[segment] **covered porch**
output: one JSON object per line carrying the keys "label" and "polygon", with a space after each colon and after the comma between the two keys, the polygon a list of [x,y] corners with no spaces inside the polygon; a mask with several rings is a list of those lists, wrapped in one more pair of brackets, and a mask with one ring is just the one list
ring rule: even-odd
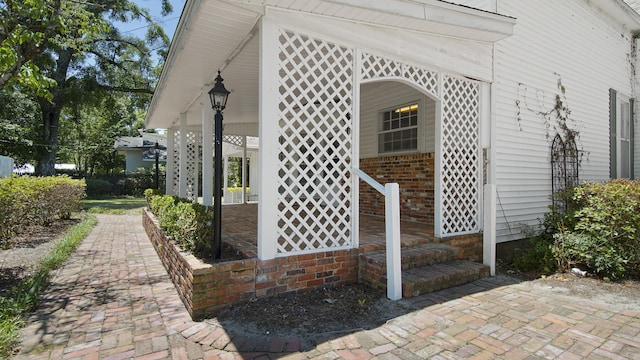
{"label": "covered porch", "polygon": [[[213,112],[207,95],[219,70],[231,94],[224,113],[224,140],[259,138],[257,177],[250,187],[259,204],[222,207],[222,239],[261,264],[282,263],[294,257],[301,267],[307,265],[302,259],[346,253],[350,256],[397,247],[397,266],[402,246],[449,242],[459,248],[455,257],[478,260],[477,240],[482,228],[483,149],[490,145],[490,135],[485,131],[490,118],[490,84],[493,78],[492,43],[511,35],[514,19],[490,11],[442,1],[341,1],[215,0],[203,2],[187,0],[183,13],[146,120],[147,127],[168,128],[167,193],[196,200],[201,188],[204,205],[211,205],[213,185],[213,125]],[[306,285],[318,286],[337,278],[338,268],[312,267],[302,273],[315,278]],[[358,260],[344,260],[351,280],[358,277]],[[401,189],[396,193],[380,191],[390,183]],[[388,198],[393,209],[382,217]],[[275,269],[275,277],[293,275]],[[378,264],[378,259],[364,259],[367,263]],[[297,289],[283,280],[289,291]],[[370,188],[385,194],[367,193]],[[390,230],[384,223],[396,226]]]}

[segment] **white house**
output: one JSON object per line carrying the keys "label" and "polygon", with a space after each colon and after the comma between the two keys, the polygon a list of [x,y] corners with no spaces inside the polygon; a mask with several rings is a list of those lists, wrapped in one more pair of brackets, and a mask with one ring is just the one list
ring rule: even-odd
{"label": "white house", "polygon": [[565,125],[577,135],[576,146],[580,152],[579,180],[638,175],[639,168],[635,154],[633,100],[636,95],[637,32],[640,28],[640,16],[624,1],[485,0],[467,1],[407,0],[187,0],[147,117],[147,128],[168,128],[167,192],[189,197],[201,183],[204,200],[211,199],[212,184],[197,177],[200,163],[204,179],[212,179],[213,115],[207,94],[219,69],[227,88],[232,91],[224,115],[224,137],[259,137],[258,259],[263,260],[334,250],[359,248],[359,220],[363,214],[385,216],[384,184],[399,184],[399,201],[388,205],[400,213],[386,212],[389,224],[418,223],[429,227],[439,241],[472,247],[489,265],[494,253],[492,243],[521,239],[524,224],[535,225],[548,208],[552,191],[551,148],[556,135],[566,136],[553,112],[558,98],[570,111]]}

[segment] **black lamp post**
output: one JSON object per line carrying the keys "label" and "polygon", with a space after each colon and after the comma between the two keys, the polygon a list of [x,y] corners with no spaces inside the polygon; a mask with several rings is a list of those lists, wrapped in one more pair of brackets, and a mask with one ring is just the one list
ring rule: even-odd
{"label": "black lamp post", "polygon": [[215,115],[214,142],[215,161],[214,166],[214,234],[213,255],[215,259],[220,259],[222,247],[221,234],[221,221],[222,209],[221,205],[222,199],[223,174],[222,159],[222,127],[223,117],[222,112],[225,108],[230,91],[226,89],[223,83],[223,79],[218,71],[214,87],[208,92],[212,105],[212,109],[216,111]]}

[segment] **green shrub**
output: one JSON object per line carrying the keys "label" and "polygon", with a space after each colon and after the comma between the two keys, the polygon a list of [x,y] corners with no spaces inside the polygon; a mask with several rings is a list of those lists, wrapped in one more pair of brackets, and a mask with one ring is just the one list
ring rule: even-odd
{"label": "green shrub", "polygon": [[59,218],[69,218],[72,212],[81,210],[80,200],[85,196],[85,183],[81,180],[74,180],[66,176],[44,177],[23,177],[13,176],[8,178],[0,179],[0,226],[0,241],[6,240],[15,234],[17,229],[28,224],[47,225]]}
{"label": "green shrub", "polygon": [[213,235],[213,208],[205,206],[172,196],[166,195],[152,195],[150,191],[146,191],[145,196],[150,195],[150,208],[154,214],[158,219],[159,226],[168,236],[172,237],[177,244],[183,248],[190,251],[199,256],[204,257],[208,256],[211,252],[211,243]]}
{"label": "green shrub", "polygon": [[110,182],[106,180],[98,178],[92,177],[88,177],[85,179],[87,187],[87,193],[93,196],[100,196],[111,195],[114,191],[114,185]]}
{"label": "green shrub", "polygon": [[164,195],[164,191],[163,190],[149,188],[145,189],[144,194],[145,200],[147,204],[147,207],[152,211],[151,201],[154,196],[160,196]]}
{"label": "green shrub", "polygon": [[603,183],[587,182],[575,188],[573,198],[577,206],[577,211],[569,213],[575,218],[567,218],[568,226],[560,227],[554,236],[553,252],[561,269],[566,271],[572,267],[581,265],[603,277],[613,279],[621,279],[631,273],[637,275],[640,268],[640,234],[638,230],[640,223],[640,181],[615,180]]}

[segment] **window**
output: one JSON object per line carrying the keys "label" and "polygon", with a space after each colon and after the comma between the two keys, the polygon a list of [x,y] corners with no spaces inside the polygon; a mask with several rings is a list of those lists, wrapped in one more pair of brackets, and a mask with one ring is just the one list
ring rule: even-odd
{"label": "window", "polygon": [[418,103],[408,105],[395,108],[381,112],[380,119],[381,118],[378,136],[378,153],[384,153],[414,151],[418,149]]}
{"label": "window", "polygon": [[633,178],[634,149],[633,128],[633,99],[628,99],[618,94],[616,90],[610,89],[610,178]]}

